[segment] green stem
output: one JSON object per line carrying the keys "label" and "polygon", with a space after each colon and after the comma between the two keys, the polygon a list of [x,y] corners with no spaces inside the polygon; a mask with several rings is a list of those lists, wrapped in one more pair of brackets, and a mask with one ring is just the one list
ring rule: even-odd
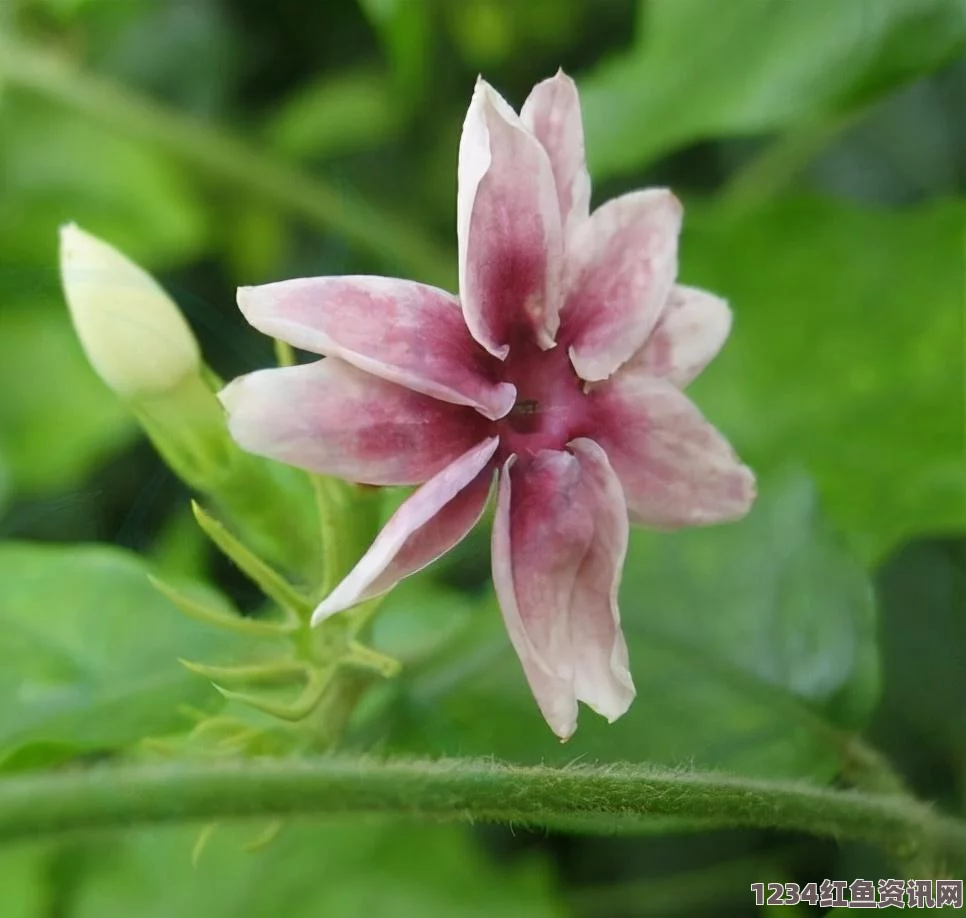
{"label": "green stem", "polygon": [[836,118],[804,124],[785,133],[764,147],[763,151],[733,175],[718,197],[720,204],[735,213],[741,213],[755,208],[773,198],[787,187],[815,158],[833,140],[866,113],[861,109]]}
{"label": "green stem", "polygon": [[679,819],[709,827],[738,826],[783,828],[879,844],[895,854],[912,848],[927,849],[948,864],[966,862],[966,824],[938,814],[924,804],[903,797],[819,788],[805,784],[626,766],[556,769],[543,766],[519,767],[469,760],[388,762],[323,758],[226,764],[181,763],[159,766],[93,768],[9,777],[0,782],[0,839],[11,840],[74,830],[118,828],[162,822],[203,822],[236,818],[281,818],[324,814],[391,813],[431,820],[501,822],[602,832],[647,831],[657,817]]}
{"label": "green stem", "polygon": [[307,220],[323,230],[335,232],[349,242],[414,274],[420,280],[446,286],[453,282],[454,262],[448,251],[421,233],[418,225],[374,208],[349,188],[331,185],[317,178],[310,178],[223,131],[164,107],[112,83],[86,73],[57,56],[0,35],[0,82],[32,91],[121,133],[178,157],[212,179],[237,186]]}

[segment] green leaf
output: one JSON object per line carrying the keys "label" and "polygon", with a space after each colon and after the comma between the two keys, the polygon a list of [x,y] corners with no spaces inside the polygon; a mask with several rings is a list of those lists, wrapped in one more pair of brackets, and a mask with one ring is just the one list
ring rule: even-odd
{"label": "green leaf", "polygon": [[4,918],[42,918],[49,914],[50,894],[45,887],[48,879],[50,854],[46,847],[35,843],[28,843],[5,848],[0,852],[0,886],[2,890],[3,912]]}
{"label": "green leaf", "polygon": [[372,624],[372,641],[378,649],[408,665],[424,661],[454,639],[467,627],[475,611],[476,602],[465,593],[439,584],[426,575],[417,575],[403,581],[385,598]]}
{"label": "green leaf", "polygon": [[200,252],[206,241],[207,226],[200,204],[179,170],[151,150],[99,128],[89,121],[32,99],[8,96],[0,107],[0,157],[4,163],[5,204],[0,211],[0,248],[8,265],[38,264],[51,271],[56,266],[57,226],[74,220],[93,233],[120,246],[135,262],[156,265],[184,260]]}
{"label": "green leaf", "polygon": [[433,12],[427,0],[359,0],[359,4],[379,36],[392,67],[397,93],[404,103],[414,103],[425,87],[430,70],[426,63],[433,30]]}
{"label": "green leaf", "polygon": [[[209,660],[225,659],[231,646],[222,635],[186,618],[148,582],[146,566],[135,556],[114,548],[93,545],[58,546],[10,542],[0,545],[0,628],[5,636],[0,646],[0,693],[6,700],[0,711],[0,757],[19,751],[18,759],[38,766],[46,756],[27,755],[32,748],[48,749],[51,757],[62,758],[72,751],[120,749],[144,738],[192,726],[178,706],[208,706],[218,697],[208,683],[187,671],[176,661],[180,655]],[[191,586],[210,603],[227,607],[227,602],[207,587]]]}
{"label": "green leaf", "polygon": [[937,753],[962,766],[966,744],[966,632],[966,543],[921,542],[907,546],[883,565],[878,581],[882,597],[881,638],[886,689],[883,703],[888,739],[901,755],[915,760],[916,755]]}
{"label": "green leaf", "polygon": [[282,154],[295,159],[317,159],[350,153],[382,143],[395,134],[400,126],[402,111],[386,79],[378,74],[367,71],[356,71],[318,80],[301,87],[276,110],[266,128],[269,143]]}
{"label": "green leaf", "polygon": [[189,859],[197,831],[161,830],[126,838],[123,847],[108,848],[88,877],[81,880],[72,918],[171,918],[236,918],[249,915],[283,915],[287,918],[315,918],[323,915],[356,918],[384,915],[402,918],[449,918],[453,915],[516,918],[546,918],[564,913],[551,896],[548,872],[534,859],[500,868],[477,849],[471,837],[459,827],[421,826],[375,818],[358,817],[315,824],[290,825],[263,851],[252,854],[241,849],[259,830],[217,832],[201,851],[197,868]]}
{"label": "green leaf", "polygon": [[708,0],[653,0],[641,3],[642,25],[635,48],[608,61],[580,81],[592,174],[598,177],[631,170],[686,142],[709,137],[759,133],[837,114],[865,103],[884,91],[934,69],[955,57],[966,45],[966,5],[959,0],[819,0],[798,3],[785,0],[733,0],[715,6],[713,23],[709,23]]}
{"label": "green leaf", "polygon": [[622,584],[621,609],[638,695],[628,714],[611,726],[585,708],[575,737],[562,747],[539,717],[493,603],[478,613],[478,632],[467,637],[462,651],[407,680],[401,707],[405,718],[395,738],[402,748],[437,754],[490,754],[517,762],[636,761],[721,768],[748,775],[831,777],[841,766],[845,733],[832,724],[852,725],[865,719],[877,693],[877,665],[874,651],[872,594],[863,570],[843,552],[820,518],[809,482],[797,476],[764,484],[762,496],[748,519],[737,525],[664,534],[634,531]]}
{"label": "green leaf", "polygon": [[962,273],[966,209],[961,202],[940,202],[898,212],[869,212],[827,200],[776,201],[763,209],[734,218],[719,209],[688,212],[682,250],[682,279],[730,298],[735,314],[734,331],[718,359],[694,384],[691,395],[736,446],[744,459],[760,473],[798,460],[816,480],[826,509],[861,554],[876,560],[901,541],[922,532],[961,531],[966,527],[966,477],[963,470],[964,427]]}
{"label": "green leaf", "polygon": [[[0,302],[0,390],[17,395],[0,399],[0,454],[11,488],[30,495],[73,487],[104,459],[133,440],[137,428],[128,411],[94,374],[80,349],[65,307],[50,288],[52,278],[44,278],[41,284],[34,280],[36,295],[2,295]],[[6,285],[0,277],[0,289]]]}

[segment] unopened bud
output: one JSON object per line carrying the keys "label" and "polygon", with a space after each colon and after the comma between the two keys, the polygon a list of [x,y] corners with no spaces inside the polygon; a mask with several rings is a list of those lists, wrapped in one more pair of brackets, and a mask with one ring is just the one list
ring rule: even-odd
{"label": "unopened bud", "polygon": [[177,306],[154,278],[111,246],[69,223],[60,231],[60,263],[63,286],[74,326],[89,361],[102,380],[119,395],[126,398],[156,394],[172,388],[190,374],[199,374],[201,362],[199,346]]}
{"label": "unopened bud", "polygon": [[219,384],[203,365],[199,345],[175,303],[148,273],[103,241],[70,224],[60,230],[60,263],[64,290],[76,332],[91,365],[107,385],[125,402],[168,466],[191,488],[211,498],[222,514],[257,553],[277,567],[297,573],[308,584],[316,583],[321,556],[312,485],[305,473],[244,453],[230,436],[224,411],[214,391]]}

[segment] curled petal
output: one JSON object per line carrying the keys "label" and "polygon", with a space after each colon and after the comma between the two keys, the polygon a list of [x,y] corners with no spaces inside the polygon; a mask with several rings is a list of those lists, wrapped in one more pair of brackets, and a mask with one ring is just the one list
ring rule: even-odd
{"label": "curled petal", "polygon": [[572,364],[580,377],[591,382],[608,378],[643,345],[660,316],[677,273],[677,240],[683,211],[678,200],[665,188],[634,192],[607,202],[576,228],[568,255],[565,303],[562,314],[561,340],[569,344]]}
{"label": "curled petal", "polygon": [[551,728],[564,740],[576,729],[578,699],[613,722],[624,713],[635,695],[619,620],[617,592],[628,539],[628,520],[621,487],[602,449],[591,440],[577,439],[568,444],[570,452],[544,451],[528,462],[508,462],[502,470],[492,540],[494,584],[509,634],[540,709]]}
{"label": "curled petal", "polygon": [[494,356],[505,358],[511,340],[524,334],[545,349],[552,347],[558,323],[562,242],[560,214],[552,167],[546,151],[502,98],[484,81],[479,79],[465,120],[459,150],[457,221],[461,302],[466,322],[474,338]]}
{"label": "curled petal", "polygon": [[381,378],[444,401],[475,408],[492,420],[501,417],[511,409],[516,392],[512,385],[494,382],[486,367],[491,360],[468,333],[456,298],[437,288],[413,282],[374,276],[346,276],[296,279],[238,290],[238,303],[248,322],[261,331],[307,351],[339,358]]}
{"label": "curled petal", "polygon": [[521,121],[539,140],[549,156],[555,181],[562,222],[566,233],[589,216],[590,190],[590,178],[586,167],[584,138],[578,90],[572,79],[560,71],[555,76],[536,85],[521,108]]}
{"label": "curled petal", "polygon": [[732,322],[731,312],[726,301],[708,292],[694,288],[677,285],[672,290],[662,316],[645,344],[625,365],[625,369],[667,379],[681,389],[697,377],[718,352],[729,335]]}
{"label": "curled petal", "polygon": [[248,451],[313,471],[367,484],[384,485],[419,484],[429,479],[481,439],[486,422],[473,410],[445,403],[377,378],[333,357],[309,364],[258,371],[235,379],[219,395],[228,413],[229,428],[234,439]]}
{"label": "curled petal", "polygon": [[680,390],[667,380],[655,378],[627,368],[592,393],[598,423],[593,437],[604,449],[623,486],[632,521],[660,528],[704,525],[738,519],[748,511],[755,497],[754,473],[741,463],[728,443]]}
{"label": "curled petal", "polygon": [[315,610],[311,623],[316,624],[334,614],[389,590],[401,579],[424,568],[462,540],[480,518],[486,503],[492,478],[489,464],[498,444],[498,438],[492,437],[478,444],[448,465],[407,499],[385,525],[368,551],[349,574]]}

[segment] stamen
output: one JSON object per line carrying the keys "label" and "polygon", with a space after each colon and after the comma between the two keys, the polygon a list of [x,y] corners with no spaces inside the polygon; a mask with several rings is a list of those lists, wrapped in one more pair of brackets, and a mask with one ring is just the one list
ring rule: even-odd
{"label": "stamen", "polygon": [[539,404],[537,400],[533,399],[524,399],[516,402],[511,410],[511,414],[525,416],[536,415],[539,411]]}

